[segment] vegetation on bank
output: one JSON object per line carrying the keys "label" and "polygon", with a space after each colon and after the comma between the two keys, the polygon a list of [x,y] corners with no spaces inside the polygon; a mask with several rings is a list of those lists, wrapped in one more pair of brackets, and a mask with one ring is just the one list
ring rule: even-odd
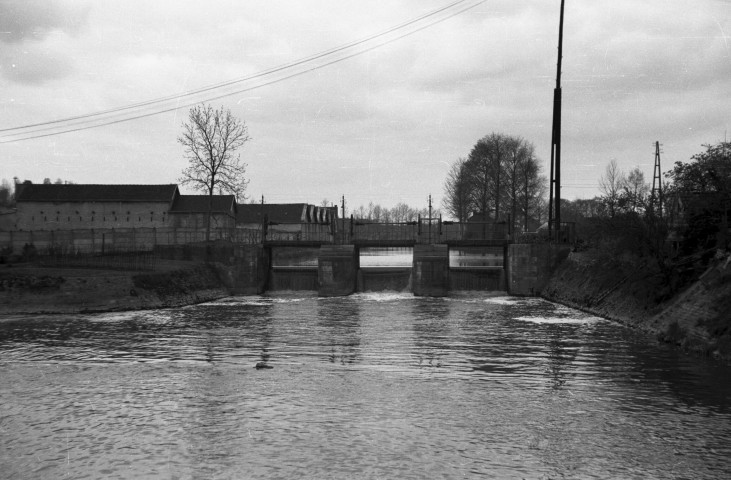
{"label": "vegetation on bank", "polygon": [[614,162],[608,166],[600,183],[601,196],[586,200],[563,201],[561,218],[575,223],[577,241],[572,257],[559,268],[545,291],[544,296],[655,332],[659,338],[695,350],[731,358],[731,271],[729,223],[731,215],[731,143],[721,142],[692,157],[688,163],[678,162],[665,175],[666,184],[662,192],[645,184],[642,174],[637,168],[627,175],[618,170]]}
{"label": "vegetation on bank", "polygon": [[576,223],[577,250],[593,250],[599,256],[619,257],[628,255],[654,263],[670,296],[697,279],[708,267],[711,260],[729,256],[729,218],[731,214],[731,142],[722,142],[717,145],[706,146],[706,151],[693,156],[688,163],[678,162],[665,175],[666,183],[662,191],[650,188],[638,168],[626,175],[618,170],[614,161],[607,168],[600,182],[601,195],[592,199],[562,202],[562,220]]}

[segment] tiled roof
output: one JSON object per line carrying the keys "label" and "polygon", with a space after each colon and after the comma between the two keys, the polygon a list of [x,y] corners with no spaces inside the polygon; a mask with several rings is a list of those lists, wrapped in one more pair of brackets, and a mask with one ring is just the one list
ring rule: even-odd
{"label": "tiled roof", "polygon": [[171,202],[178,193],[178,188],[176,184],[159,185],[70,184],[16,184],[17,202],[55,202],[59,203],[74,202]]}
{"label": "tiled roof", "polygon": [[[176,199],[170,211],[172,213],[207,213],[209,206],[209,195],[179,195]],[[212,212],[221,213],[234,213],[236,209],[235,195],[213,195],[211,199],[212,203],[211,208]]]}
{"label": "tiled roof", "polygon": [[237,221],[238,224],[258,224],[262,222],[262,214],[266,215],[270,222],[283,223],[301,223],[306,221],[305,216],[307,204],[301,203],[294,204],[238,204]]}

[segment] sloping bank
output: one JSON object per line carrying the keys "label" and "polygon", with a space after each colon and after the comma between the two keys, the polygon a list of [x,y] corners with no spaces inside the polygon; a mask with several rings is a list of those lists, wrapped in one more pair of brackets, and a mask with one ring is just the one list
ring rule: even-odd
{"label": "sloping bank", "polygon": [[700,278],[679,290],[668,282],[655,265],[648,260],[627,257],[623,258],[609,257],[590,252],[572,252],[567,259],[558,266],[541,294],[544,298],[586,311],[599,316],[617,321],[656,335],[659,340],[673,343],[687,350],[716,357],[726,361],[731,359],[731,257],[715,260]]}
{"label": "sloping bank", "polygon": [[226,287],[216,266],[192,261],[185,264],[162,271],[146,273],[88,269],[3,268],[0,274],[0,313],[78,313],[166,308],[193,304],[230,296],[230,289]]}

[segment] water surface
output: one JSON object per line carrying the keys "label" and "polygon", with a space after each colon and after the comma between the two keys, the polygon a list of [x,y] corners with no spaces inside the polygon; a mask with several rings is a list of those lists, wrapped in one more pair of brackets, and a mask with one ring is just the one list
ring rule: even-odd
{"label": "water surface", "polygon": [[[93,315],[4,317],[0,318],[0,435],[2,476],[8,478],[570,478],[726,478],[731,470],[730,369],[669,349],[611,322],[540,300],[484,295],[431,299],[393,293],[364,294],[332,299],[291,293],[268,297],[241,297],[181,309]],[[256,362],[265,362],[271,369],[254,369]]]}

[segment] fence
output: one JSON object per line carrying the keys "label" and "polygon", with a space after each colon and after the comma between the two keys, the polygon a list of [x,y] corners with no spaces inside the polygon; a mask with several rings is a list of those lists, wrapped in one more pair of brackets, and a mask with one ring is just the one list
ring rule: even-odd
{"label": "fence", "polygon": [[287,224],[283,223],[270,223],[267,228],[265,237],[265,241],[271,241],[275,242],[279,241],[294,242],[300,241],[305,242],[322,242],[324,243],[333,242],[333,226],[326,224],[318,224],[296,223]]}
{"label": "fence", "polygon": [[[0,247],[5,255],[21,254],[26,246],[33,246],[37,255],[52,255],[105,254],[127,252],[137,252],[152,251],[156,245],[182,245],[198,243],[206,240],[206,230],[187,228],[168,228],[95,229],[63,230],[0,231]],[[222,240],[241,244],[257,244],[261,242],[261,231],[257,229],[231,228],[210,229],[210,241]]]}
{"label": "fence", "polygon": [[[363,241],[424,243],[428,244],[461,241],[506,241],[508,237],[508,225],[504,223],[446,222],[424,219],[412,222],[390,223],[374,223],[358,222],[351,219],[343,223],[344,229],[337,229],[334,225],[320,224],[268,224],[263,238],[261,228],[211,228],[210,241],[223,241],[244,245],[256,245],[266,241],[344,243]],[[0,252],[3,256],[20,255],[25,245],[33,245],[38,255],[68,255],[151,251],[158,245],[187,245],[206,242],[205,229],[164,227],[157,228],[101,229],[13,231],[0,231]],[[561,241],[570,242],[575,236],[574,224],[564,223],[561,230],[566,238]],[[526,240],[539,241],[540,236],[524,235]]]}
{"label": "fence", "polygon": [[353,222],[351,230],[351,240],[356,241],[412,241],[416,242],[418,235],[418,226],[417,222],[386,223],[367,223]]}
{"label": "fence", "polygon": [[410,241],[421,244],[432,244],[459,241],[506,241],[508,229],[508,225],[503,223],[473,222],[443,222],[436,219],[420,219],[419,221],[395,223],[370,223],[351,221],[349,229],[346,225],[346,237],[344,243],[352,241]]}

